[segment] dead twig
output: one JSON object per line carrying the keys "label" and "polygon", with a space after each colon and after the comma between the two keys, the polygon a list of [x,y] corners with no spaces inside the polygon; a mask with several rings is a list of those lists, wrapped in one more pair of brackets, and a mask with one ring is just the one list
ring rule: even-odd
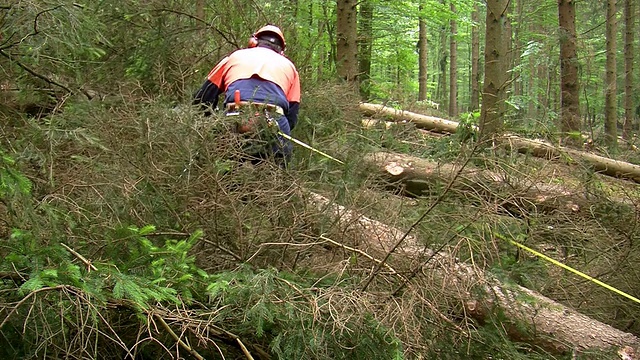
{"label": "dead twig", "polygon": [[72,288],[67,285],[58,285],[53,287],[46,287],[35,290],[31,292],[18,302],[16,304],[13,308],[7,315],[0,324],[0,328],[3,328],[6,323],[9,319],[17,310],[21,306],[28,300],[33,297],[35,297],[38,293],[50,291],[59,290],[67,288]]}
{"label": "dead twig", "polygon": [[88,271],[92,270],[97,271],[98,269],[92,264],[90,260],[86,259],[85,257],[74,250],[65,244],[60,242],[61,246],[62,246],[86,265],[88,269]]}
{"label": "dead twig", "polygon": [[198,360],[205,360],[196,350],[191,347],[180,338],[170,327],[159,314],[153,313],[154,318],[159,321],[163,328],[169,333],[171,337],[175,339],[178,344]]}

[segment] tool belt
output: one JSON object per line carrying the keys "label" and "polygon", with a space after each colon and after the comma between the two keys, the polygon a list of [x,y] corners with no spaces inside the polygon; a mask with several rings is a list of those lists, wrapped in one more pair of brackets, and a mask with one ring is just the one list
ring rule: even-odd
{"label": "tool belt", "polygon": [[277,127],[276,117],[284,116],[284,110],[280,107],[276,105],[251,102],[237,102],[235,103],[230,103],[226,105],[226,116],[235,118],[236,132],[242,134],[256,133],[265,128],[272,127],[275,123],[276,129]]}
{"label": "tool belt", "polygon": [[266,111],[273,114],[284,115],[284,111],[282,107],[273,104],[269,104],[256,102],[241,101],[236,103],[227,103],[226,108],[227,114],[235,112],[240,112],[246,109],[253,111],[259,111],[261,112]]}

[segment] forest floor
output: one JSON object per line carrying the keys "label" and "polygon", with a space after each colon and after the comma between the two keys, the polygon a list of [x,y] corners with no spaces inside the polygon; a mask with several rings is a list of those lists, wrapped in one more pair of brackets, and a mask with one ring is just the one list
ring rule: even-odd
{"label": "forest floor", "polygon": [[[2,250],[4,275],[16,272],[24,279],[4,286],[2,331],[6,340],[27,333],[15,352],[41,357],[44,350],[59,354],[77,351],[89,353],[107,345],[116,357],[136,350],[141,358],[168,358],[182,352],[196,358],[362,359],[366,358],[447,359],[617,359],[621,346],[604,349],[550,346],[524,318],[510,318],[510,312],[492,307],[481,317],[474,317],[468,305],[475,301],[491,304],[484,285],[498,283],[509,289],[522,287],[630,336],[640,336],[640,304],[519,248],[507,240],[523,244],[626,293],[640,295],[639,193],[637,183],[596,173],[586,164],[564,158],[542,159],[497,147],[478,147],[472,137],[426,133],[410,123],[363,127],[355,95],[336,85],[332,98],[344,99],[338,104],[319,92],[307,92],[295,137],[345,162],[338,163],[298,146],[290,168],[283,170],[269,163],[254,165],[232,161],[239,150],[220,117],[204,118],[190,109],[178,110],[163,99],[94,101],[70,101],[60,111],[41,118],[6,117],[2,124],[3,145],[32,184],[30,201],[4,200],[2,238],[11,239]],[[384,159],[370,156],[383,153],[406,156],[414,165],[434,168],[432,176],[411,178],[421,193],[406,197],[407,179],[392,179],[384,169]],[[93,318],[94,332],[72,316],[66,325],[55,325],[60,312],[90,314],[93,308],[106,310],[104,319]],[[533,187],[542,195],[562,194],[543,206],[526,199]],[[638,158],[636,149],[621,152],[617,158],[632,162]],[[60,292],[54,296],[33,297],[33,292]],[[100,296],[86,288],[89,283],[101,289]],[[58,305],[47,311],[47,303],[59,298]],[[26,229],[32,236],[16,235],[16,229]],[[74,251],[69,253],[57,245],[61,243]],[[39,320],[30,323],[31,310]]]}

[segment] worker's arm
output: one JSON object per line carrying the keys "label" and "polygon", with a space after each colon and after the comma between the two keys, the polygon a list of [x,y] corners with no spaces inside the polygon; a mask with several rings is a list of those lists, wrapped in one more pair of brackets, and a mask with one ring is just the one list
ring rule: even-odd
{"label": "worker's arm", "polygon": [[298,121],[298,115],[300,103],[301,93],[301,89],[299,75],[297,71],[293,65],[293,79],[287,92],[287,99],[289,102],[289,110],[286,115],[290,126],[291,131],[295,127]]}
{"label": "worker's arm", "polygon": [[300,103],[298,102],[289,102],[289,110],[287,114],[286,113],[286,117],[289,123],[289,126],[291,130],[295,127],[298,121],[298,115]]}
{"label": "worker's arm", "polygon": [[205,111],[205,115],[210,115],[212,110],[216,107],[218,102],[218,98],[221,93],[220,88],[207,79],[198,91],[194,97],[193,105],[201,105],[202,110]]}
{"label": "worker's arm", "polygon": [[212,69],[204,83],[195,95],[193,102],[194,105],[201,105],[206,115],[210,114],[211,110],[215,109],[218,103],[218,98],[221,93],[225,91],[224,76],[226,69],[226,65],[228,61],[228,57],[226,57]]}

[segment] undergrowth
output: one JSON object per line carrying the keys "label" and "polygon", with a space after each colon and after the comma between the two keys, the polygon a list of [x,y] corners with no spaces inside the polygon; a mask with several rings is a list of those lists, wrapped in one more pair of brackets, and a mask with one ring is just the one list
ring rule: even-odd
{"label": "undergrowth", "polygon": [[[239,144],[227,131],[223,116],[202,117],[187,105],[169,106],[165,99],[122,98],[112,103],[70,100],[64,110],[40,119],[23,117],[3,129],[0,175],[1,222],[1,358],[101,358],[105,359],[224,358],[295,359],[565,359],[572,354],[549,354],[539,347],[509,338],[508,326],[527,327],[497,313],[481,322],[467,316],[460,295],[475,293],[477,284],[452,281],[452,275],[431,269],[448,267],[429,251],[437,250],[509,283],[525,286],[576,305],[600,292],[499,240],[505,236],[554,254],[577,267],[598,272],[614,284],[634,290],[633,272],[624,265],[637,260],[634,190],[626,192],[626,202],[616,203],[592,181],[588,186],[592,207],[579,213],[528,207],[515,199],[526,185],[547,179],[548,169],[535,162],[475,149],[473,137],[441,137],[435,140],[411,126],[362,128],[355,108],[328,100],[324,93],[309,91],[295,137],[344,161],[344,166],[303,148],[296,148],[291,166],[284,171],[270,162],[254,165],[237,160]],[[457,162],[499,173],[508,186],[497,189],[472,187],[466,174],[451,184],[441,180],[430,182],[422,195],[410,198],[378,173],[365,155],[378,151],[401,152],[439,164]],[[613,306],[622,309],[620,317],[609,322],[622,327],[638,313],[636,306],[612,299],[608,305],[582,307],[583,311],[604,321]],[[402,247],[381,266],[386,250],[409,228],[414,254]],[[399,230],[375,232],[374,219]],[[337,86],[331,90],[349,99],[355,95]],[[619,263],[619,271],[611,272],[611,263]],[[524,165],[540,167],[528,173]]]}

